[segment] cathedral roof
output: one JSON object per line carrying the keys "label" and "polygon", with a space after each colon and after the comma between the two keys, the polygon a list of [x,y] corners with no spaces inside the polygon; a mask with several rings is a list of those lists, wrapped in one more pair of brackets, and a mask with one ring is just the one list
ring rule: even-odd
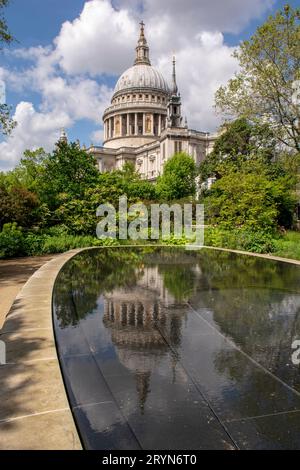
{"label": "cathedral roof", "polygon": [[167,93],[169,93],[169,88],[167,83],[164,78],[160,72],[150,65],[142,64],[138,64],[133,66],[124,72],[119,79],[116,85],[114,92],[115,93],[135,88],[149,88]]}

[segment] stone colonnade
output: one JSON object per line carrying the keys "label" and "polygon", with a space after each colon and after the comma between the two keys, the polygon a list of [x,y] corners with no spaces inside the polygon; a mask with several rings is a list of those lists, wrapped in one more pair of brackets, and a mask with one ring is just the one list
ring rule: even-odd
{"label": "stone colonnade", "polygon": [[150,135],[154,135],[159,136],[166,126],[166,115],[164,114],[141,112],[133,112],[131,113],[122,113],[105,119],[104,124],[104,140],[108,140],[115,137],[137,136]]}
{"label": "stone colonnade", "polygon": [[125,301],[121,302],[109,300],[105,300],[104,307],[104,312],[105,316],[109,321],[113,323],[133,326],[136,325],[145,325],[151,323],[160,319],[163,314],[157,302],[142,302],[138,301],[134,302]]}

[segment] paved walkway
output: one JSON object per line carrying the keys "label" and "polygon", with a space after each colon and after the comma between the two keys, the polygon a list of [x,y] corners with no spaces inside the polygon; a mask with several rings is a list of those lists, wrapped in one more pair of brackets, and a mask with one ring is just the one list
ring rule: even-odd
{"label": "paved walkway", "polygon": [[[0,331],[0,340],[6,345],[6,365],[0,365],[0,450],[62,450],[81,449],[81,445],[69,406],[58,362],[52,324],[51,306],[53,285],[58,272],[65,262],[78,251],[74,250],[57,256],[45,263],[46,259],[16,260],[2,264],[1,290],[6,294],[6,300],[2,302],[2,317],[3,317],[15,292],[20,290],[12,304],[3,327]],[[35,271],[28,281],[20,288],[26,279]]]}
{"label": "paved walkway", "polygon": [[20,258],[7,260],[0,260],[0,330],[2,327],[6,317],[17,295],[25,283],[33,273],[49,260],[54,258],[56,255],[49,255],[47,256]]}

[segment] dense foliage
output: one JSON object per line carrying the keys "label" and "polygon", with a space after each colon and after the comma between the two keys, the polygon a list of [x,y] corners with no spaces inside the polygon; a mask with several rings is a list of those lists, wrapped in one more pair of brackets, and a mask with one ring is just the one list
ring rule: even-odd
{"label": "dense foliage", "polygon": [[299,100],[300,60],[300,11],[286,4],[283,10],[278,12],[259,27],[251,38],[242,42],[234,54],[239,63],[239,72],[228,82],[227,86],[220,87],[216,94],[216,107],[225,114],[248,118],[253,120],[269,122],[273,123],[274,134],[279,142],[296,151],[300,152],[300,130],[299,126],[300,114]]}
{"label": "dense foliage", "polygon": [[[96,214],[97,207],[104,203],[112,204],[118,213],[119,197],[127,195],[128,206],[134,203],[143,202],[147,206],[153,201],[158,201],[158,186],[142,179],[132,164],[126,163],[122,169],[101,173],[97,169],[95,159],[76,144],[59,143],[51,154],[46,154],[42,148],[32,152],[26,151],[19,165],[12,171],[0,174],[0,231],[0,257],[60,252],[75,247],[95,246],[105,243],[96,238],[96,228],[98,220]],[[174,178],[179,186],[176,196],[191,195],[194,191],[195,166],[191,158],[185,155],[176,155],[168,162],[166,179],[162,176],[166,198],[174,189]],[[170,168],[173,176],[172,180],[168,179]],[[179,166],[182,157],[183,167]],[[112,243],[109,239],[106,243]]]}
{"label": "dense foliage", "polygon": [[165,163],[164,168],[163,175],[158,178],[157,185],[157,192],[160,198],[166,200],[172,200],[184,198],[195,194],[196,187],[195,183],[196,169],[195,163],[192,157],[184,153],[179,153],[175,155]]}
{"label": "dense foliage", "polygon": [[[239,119],[228,126],[217,140],[213,151],[200,167],[200,178],[204,186],[202,197],[206,211],[206,217],[209,224],[216,224],[221,228],[228,230],[238,228],[254,231],[274,232],[281,226],[288,228],[293,226],[296,203],[296,190],[298,158],[278,153],[271,131],[266,125],[253,124],[244,119]],[[213,184],[209,187],[205,187],[205,181],[209,177],[215,178]]]}

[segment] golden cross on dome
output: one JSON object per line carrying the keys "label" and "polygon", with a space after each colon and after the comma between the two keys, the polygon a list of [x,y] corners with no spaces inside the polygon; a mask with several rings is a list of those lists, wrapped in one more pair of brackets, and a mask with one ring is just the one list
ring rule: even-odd
{"label": "golden cross on dome", "polygon": [[144,33],[144,29],[145,23],[144,25],[143,19],[140,23],[141,29],[141,33]]}

